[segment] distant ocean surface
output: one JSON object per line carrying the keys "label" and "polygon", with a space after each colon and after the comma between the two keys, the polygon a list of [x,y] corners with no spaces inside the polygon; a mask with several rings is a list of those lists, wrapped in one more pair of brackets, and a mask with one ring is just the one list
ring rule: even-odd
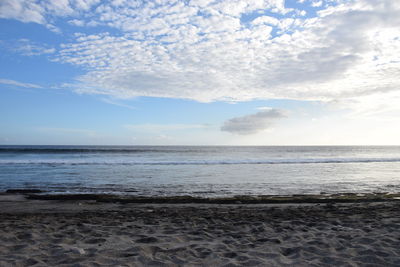
{"label": "distant ocean surface", "polygon": [[101,193],[124,194],[142,196],[167,196],[188,195],[206,197],[212,197],[242,195],[279,195],[333,193],[345,193],[400,192],[400,147],[396,146],[375,147],[353,146],[320,147],[316,146],[248,147],[164,146],[0,146],[0,191],[11,189],[41,189],[53,193]]}

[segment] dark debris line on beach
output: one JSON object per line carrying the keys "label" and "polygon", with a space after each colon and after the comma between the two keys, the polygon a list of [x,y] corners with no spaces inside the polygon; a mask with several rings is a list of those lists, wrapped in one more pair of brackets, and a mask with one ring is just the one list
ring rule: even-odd
{"label": "dark debris line on beach", "polygon": [[[216,204],[247,204],[292,203],[344,203],[367,202],[394,201],[400,201],[400,193],[396,194],[381,193],[361,194],[348,193],[342,194],[324,195],[326,194],[315,195],[269,196],[243,196],[225,197],[207,198],[188,196],[154,197],[127,196],[123,196],[103,194],[44,194],[41,192],[23,192],[27,194],[29,199],[44,200],[94,200],[98,202],[140,203],[193,203]],[[43,194],[34,194],[36,193],[41,193]]]}

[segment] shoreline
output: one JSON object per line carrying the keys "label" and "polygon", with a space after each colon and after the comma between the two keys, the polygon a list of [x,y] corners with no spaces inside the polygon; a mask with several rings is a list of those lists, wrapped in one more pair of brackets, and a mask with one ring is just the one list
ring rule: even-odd
{"label": "shoreline", "polygon": [[115,202],[120,203],[149,203],[160,204],[164,203],[175,204],[183,204],[188,203],[197,204],[263,204],[320,203],[352,203],[375,202],[400,201],[400,193],[341,193],[329,194],[325,193],[317,194],[272,195],[241,195],[221,197],[202,197],[186,195],[168,196],[142,196],[114,194],[74,193],[64,194],[58,193],[56,194],[37,189],[9,189],[4,192],[0,192],[0,199],[5,196],[12,197],[14,195],[21,195],[30,200],[43,200],[66,201],[83,201],[88,200],[100,203],[111,203]]}

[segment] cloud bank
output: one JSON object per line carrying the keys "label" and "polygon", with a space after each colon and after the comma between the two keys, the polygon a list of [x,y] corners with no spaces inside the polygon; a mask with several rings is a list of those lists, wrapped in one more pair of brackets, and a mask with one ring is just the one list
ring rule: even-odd
{"label": "cloud bank", "polygon": [[275,121],[286,117],[286,112],[278,109],[274,109],[265,109],[257,113],[244,116],[240,117],[236,117],[229,120],[225,122],[221,128],[221,131],[229,132],[234,134],[245,135],[254,134],[267,129],[270,128]]}
{"label": "cloud bank", "polygon": [[[106,1],[15,1],[5,0],[0,3],[0,17],[60,27],[55,21],[60,17],[76,29],[69,42],[61,44],[51,59],[55,61],[81,67],[86,71],[67,86],[80,93],[101,94],[124,98],[142,96],[182,98],[204,102],[217,101],[244,101],[256,99],[277,99],[320,100],[325,101],[350,99],[361,101],[360,97],[372,95],[399,94],[400,78],[400,2],[391,0],[344,0],[298,1],[295,7],[287,7],[284,0],[213,1],[203,0],[181,1],[126,1],[122,0]],[[94,33],[86,33],[87,29],[95,29]]]}

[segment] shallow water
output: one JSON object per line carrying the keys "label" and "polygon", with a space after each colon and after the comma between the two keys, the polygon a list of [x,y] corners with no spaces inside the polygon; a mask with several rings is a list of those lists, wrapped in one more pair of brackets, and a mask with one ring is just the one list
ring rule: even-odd
{"label": "shallow water", "polygon": [[167,147],[151,146],[0,146],[0,192],[12,188],[33,188],[42,189],[56,193],[108,193],[152,196],[189,195],[210,197],[240,195],[277,195],[357,192],[363,193],[378,192],[400,192],[400,147],[300,147],[209,147],[171,146]]}

